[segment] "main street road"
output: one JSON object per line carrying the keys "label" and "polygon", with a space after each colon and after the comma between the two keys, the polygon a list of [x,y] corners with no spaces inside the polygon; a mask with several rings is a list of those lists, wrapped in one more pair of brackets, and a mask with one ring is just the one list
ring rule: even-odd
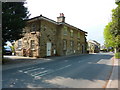
{"label": "main street road", "polygon": [[106,85],[107,81],[109,78],[112,70],[112,66],[113,62],[111,59],[113,56],[112,54],[106,53],[100,53],[98,54],[94,54],[78,55],[61,58],[57,58],[57,59],[42,63],[36,64],[20,67],[4,70],[3,71],[3,78],[2,82],[3,84],[3,88],[35,88],[33,87],[42,88],[104,88]]}

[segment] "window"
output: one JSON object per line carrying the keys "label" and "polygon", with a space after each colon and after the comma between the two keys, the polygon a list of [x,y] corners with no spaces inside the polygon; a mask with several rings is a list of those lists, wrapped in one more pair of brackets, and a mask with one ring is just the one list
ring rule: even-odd
{"label": "window", "polygon": [[74,41],[70,41],[71,50],[73,50],[74,45]]}
{"label": "window", "polygon": [[67,48],[67,41],[65,40],[63,40],[63,50],[66,50]]}
{"label": "window", "polygon": [[21,49],[22,47],[22,41],[18,41],[18,49]]}
{"label": "window", "polygon": [[35,40],[31,40],[31,49],[35,49]]}
{"label": "window", "polygon": [[73,30],[70,30],[70,36],[73,37]]}
{"label": "window", "polygon": [[31,29],[32,32],[36,31],[36,24],[32,24]]}
{"label": "window", "polygon": [[78,32],[78,38],[80,38],[80,32]]}
{"label": "window", "polygon": [[78,42],[78,50],[80,50],[80,42]]}
{"label": "window", "polygon": [[44,31],[48,28],[44,25],[43,28]]}
{"label": "window", "polygon": [[64,27],[64,35],[67,35],[67,27]]}

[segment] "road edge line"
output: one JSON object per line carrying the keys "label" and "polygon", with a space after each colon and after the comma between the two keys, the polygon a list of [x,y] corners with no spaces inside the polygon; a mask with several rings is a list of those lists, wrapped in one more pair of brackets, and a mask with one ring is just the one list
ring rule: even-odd
{"label": "road edge line", "polygon": [[113,65],[112,63],[113,67],[112,65],[112,70],[109,77],[109,81],[108,79],[107,82],[105,86],[106,89],[110,88],[110,87],[112,80],[113,72],[115,64],[115,57],[112,57],[113,61]]}

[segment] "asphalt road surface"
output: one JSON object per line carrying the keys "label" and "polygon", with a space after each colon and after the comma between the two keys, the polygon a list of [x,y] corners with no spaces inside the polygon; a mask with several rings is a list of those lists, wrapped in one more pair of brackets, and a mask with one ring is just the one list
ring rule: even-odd
{"label": "asphalt road surface", "polygon": [[3,69],[2,76],[2,87],[5,88],[45,88],[104,88],[111,73],[112,69],[112,65],[113,61],[110,59],[114,56],[112,54],[106,53],[101,53],[97,54],[90,54],[73,56],[61,58],[58,58],[54,60],[47,62],[36,64],[20,67],[4,70]]}

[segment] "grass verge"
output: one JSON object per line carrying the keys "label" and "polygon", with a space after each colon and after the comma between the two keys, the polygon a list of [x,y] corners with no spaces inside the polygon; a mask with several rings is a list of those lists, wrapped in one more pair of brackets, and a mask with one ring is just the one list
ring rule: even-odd
{"label": "grass verge", "polygon": [[118,53],[115,53],[115,57],[116,59],[120,59],[120,52],[116,52]]}

